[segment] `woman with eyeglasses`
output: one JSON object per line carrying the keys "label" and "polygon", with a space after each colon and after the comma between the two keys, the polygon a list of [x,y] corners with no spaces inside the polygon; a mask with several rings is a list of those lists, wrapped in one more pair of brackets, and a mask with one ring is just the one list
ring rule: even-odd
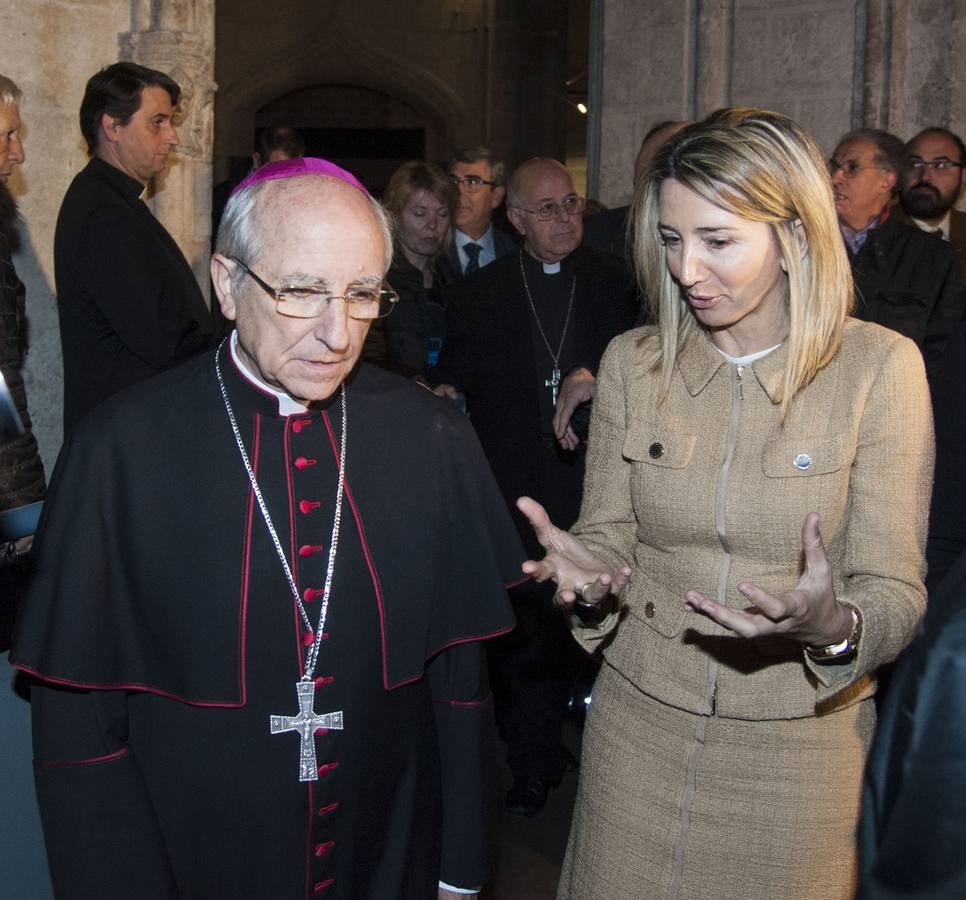
{"label": "woman with eyeglasses", "polygon": [[920,355],[913,342],[885,328],[847,318],[853,289],[824,161],[812,139],[784,115],[731,108],[683,131],[664,145],[639,185],[632,208],[638,280],[653,302],[654,323],[613,340],[601,364],[590,434],[582,515],[569,533],[556,529],[535,500],[520,500],[547,554],[523,568],[537,579],[557,581],[557,604],[569,611],[578,643],[604,656],[585,730],[576,810],[559,890],[560,898],[735,898],[844,900],[852,895],[855,869],[853,831],[858,816],[862,767],[875,722],[875,669],[902,651],[924,609],[923,552],[933,453],[929,399]]}
{"label": "woman with eyeglasses", "polygon": [[383,200],[394,221],[395,253],[386,280],[401,297],[391,316],[382,322],[388,367],[405,374],[417,374],[434,365],[442,344],[445,314],[444,290],[458,277],[446,253],[452,240],[452,223],[457,199],[456,188],[443,170],[434,163],[414,159],[402,165],[392,174]]}

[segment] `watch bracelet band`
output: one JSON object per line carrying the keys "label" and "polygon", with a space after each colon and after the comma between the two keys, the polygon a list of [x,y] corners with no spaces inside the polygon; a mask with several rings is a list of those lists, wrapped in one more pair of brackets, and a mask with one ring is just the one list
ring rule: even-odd
{"label": "watch bracelet band", "polygon": [[853,654],[856,650],[862,633],[862,616],[858,608],[849,602],[840,601],[842,605],[846,607],[852,615],[853,625],[849,636],[842,641],[828,645],[817,647],[805,645],[805,651],[812,660],[816,662],[834,661]]}

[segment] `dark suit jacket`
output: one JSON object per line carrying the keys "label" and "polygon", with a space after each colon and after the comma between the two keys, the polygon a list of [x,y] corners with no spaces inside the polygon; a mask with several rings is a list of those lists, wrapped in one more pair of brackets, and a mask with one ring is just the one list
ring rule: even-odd
{"label": "dark suit jacket", "polygon": [[102,160],[94,158],[74,178],[62,203],[55,232],[54,255],[64,369],[64,425],[66,433],[90,409],[117,391],[171,367],[208,348],[211,342],[212,321],[198,283],[180,248],[140,198],[144,185]]}
{"label": "dark suit jacket", "polygon": [[927,589],[934,590],[960,554],[966,551],[966,321],[962,321],[948,343],[940,376],[932,391],[936,440],[936,459],[927,550]]}
{"label": "dark suit jacket", "polygon": [[902,222],[893,214],[880,226],[871,232],[857,255],[849,254],[856,289],[855,316],[890,328],[913,339],[923,353],[930,385],[935,385],[947,340],[966,311],[966,293],[953,250],[946,242]]}
{"label": "dark suit jacket", "polygon": [[[471,418],[499,485],[512,511],[517,496],[533,494],[537,488],[541,433],[538,373],[534,356],[528,302],[523,287],[518,252],[503,257],[453,287],[447,309],[446,340],[436,369],[430,371],[434,384],[450,383],[465,394]],[[576,285],[572,326],[577,343],[577,363],[595,374],[604,350],[612,338],[633,326],[637,307],[619,262],[605,253],[581,247],[574,252]]]}
{"label": "dark suit jacket", "polygon": [[584,220],[583,245],[612,254],[626,263],[628,258],[626,242],[629,206],[620,206],[589,215]]}
{"label": "dark suit jacket", "polygon": [[[956,254],[963,283],[966,284],[966,213],[953,209],[950,213],[950,234],[948,242]],[[918,227],[901,206],[896,206],[894,212],[895,216],[904,223],[914,227]]]}
{"label": "dark suit jacket", "polygon": [[[496,260],[513,251],[520,245],[514,237],[491,223]],[[448,256],[458,276],[463,276],[463,271],[455,238],[450,247]]]}
{"label": "dark suit jacket", "polygon": [[950,233],[949,242],[956,254],[959,263],[960,273],[965,285],[966,283],[966,213],[953,209],[950,214]]}
{"label": "dark suit jacket", "polygon": [[917,638],[901,655],[884,702],[864,778],[862,814],[859,827],[860,879],[856,900],[943,900],[966,897],[966,748],[966,554],[962,554],[930,601]]}

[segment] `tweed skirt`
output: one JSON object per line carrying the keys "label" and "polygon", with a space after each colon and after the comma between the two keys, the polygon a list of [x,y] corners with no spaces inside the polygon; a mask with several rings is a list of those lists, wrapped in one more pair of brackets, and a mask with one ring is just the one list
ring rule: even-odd
{"label": "tweed skirt", "polygon": [[665,900],[845,900],[852,895],[856,870],[854,834],[859,812],[862,771],[876,719],[871,699],[824,716],[787,720],[752,721],[695,715],[661,703],[644,694],[606,663],[598,676],[585,730],[577,801],[558,893],[559,900],[614,900],[654,898]]}

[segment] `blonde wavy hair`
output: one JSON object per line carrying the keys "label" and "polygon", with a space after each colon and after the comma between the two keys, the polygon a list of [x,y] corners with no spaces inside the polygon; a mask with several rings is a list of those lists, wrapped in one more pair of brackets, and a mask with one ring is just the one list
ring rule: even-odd
{"label": "blonde wavy hair", "polygon": [[781,114],[758,109],[726,108],[678,133],[661,148],[636,189],[630,217],[634,225],[634,264],[639,285],[651,304],[651,321],[658,325],[658,341],[641,341],[644,366],[661,370],[661,398],[667,395],[677,354],[703,328],[667,268],[665,248],[658,232],[660,189],[671,178],[716,206],[742,218],[769,225],[788,276],[789,333],[787,362],[775,401],[783,421],[790,402],[837,353],[853,296],[851,272],[838,224],[826,164],[814,140],[798,125]]}

